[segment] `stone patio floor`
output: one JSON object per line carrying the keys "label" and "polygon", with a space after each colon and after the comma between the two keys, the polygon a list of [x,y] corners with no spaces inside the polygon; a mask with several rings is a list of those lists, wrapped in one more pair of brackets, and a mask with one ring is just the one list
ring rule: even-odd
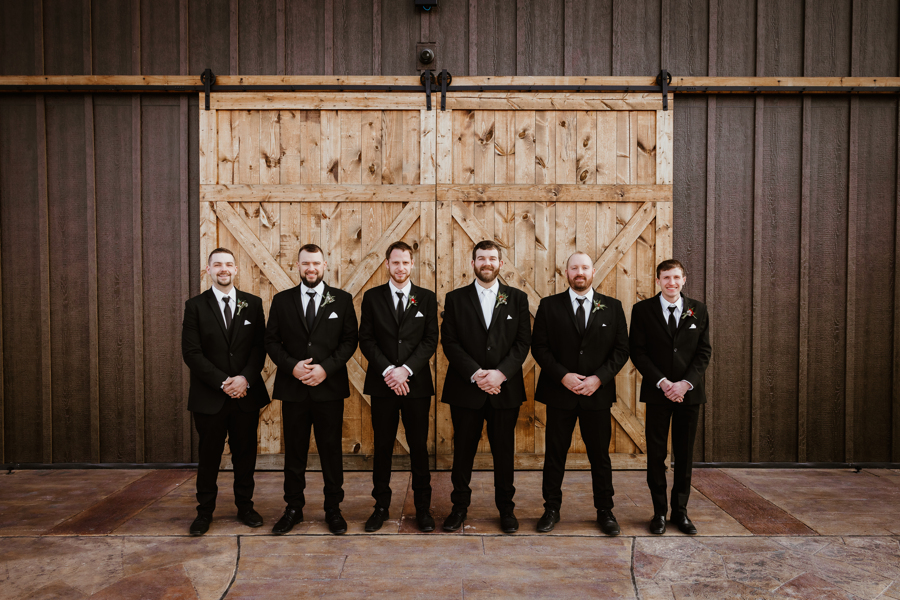
{"label": "stone patio floor", "polygon": [[[39,599],[338,598],[393,599],[569,598],[716,599],[900,599],[900,471],[717,469],[696,469],[689,512],[700,534],[688,538],[672,528],[663,536],[651,536],[646,529],[652,510],[643,472],[614,472],[615,510],[623,534],[615,538],[604,537],[595,524],[589,472],[571,471],[565,476],[562,520],[551,534],[536,534],[535,525],[542,512],[541,472],[516,473],[518,534],[502,535],[493,503],[492,473],[480,472],[473,476],[473,500],[463,532],[422,534],[416,530],[408,472],[395,473],[392,518],[378,534],[365,534],[362,527],[372,508],[370,472],[346,472],[342,509],[350,527],[346,536],[330,536],[323,521],[321,473],[309,473],[305,521],[284,537],[270,536],[270,529],[283,510],[281,472],[258,472],[254,502],[267,524],[254,530],[236,521],[229,471],[221,473],[218,508],[209,533],[196,539],[186,534],[195,513],[193,470],[68,470],[16,471],[0,475],[0,598]],[[449,510],[449,472],[433,473],[434,513],[439,525]]]}

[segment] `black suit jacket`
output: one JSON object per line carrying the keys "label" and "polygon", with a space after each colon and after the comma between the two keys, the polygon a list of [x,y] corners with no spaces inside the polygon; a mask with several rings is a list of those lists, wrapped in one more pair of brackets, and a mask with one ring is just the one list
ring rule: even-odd
{"label": "black suit jacket", "polygon": [[434,394],[434,390],[429,361],[436,350],[438,339],[437,308],[436,295],[431,291],[412,284],[402,323],[397,323],[394,297],[388,283],[366,291],[362,303],[359,337],[359,346],[368,363],[364,387],[364,393],[374,396],[394,396],[395,394],[384,381],[382,374],[391,364],[400,369],[405,364],[414,372],[408,380],[409,397],[428,397]]}
{"label": "black suit jacket", "polygon": [[[630,344],[632,362],[643,377],[640,394],[640,401],[650,404],[663,404],[671,402],[656,385],[663,377],[675,383],[684,379],[694,386],[684,397],[684,405],[702,404],[706,402],[704,375],[711,356],[711,347],[709,339],[709,314],[706,305],[683,295],[683,310],[674,339],[663,316],[660,300],[658,295],[638,303],[632,309]],[[694,317],[686,316],[687,310],[693,310]]]}
{"label": "black suit jacket", "polygon": [[[497,296],[506,295],[506,303],[494,307],[490,327],[486,328],[477,290],[477,282],[449,292],[446,297],[443,321],[441,327],[441,343],[449,364],[442,392],[442,403],[471,408],[481,408],[488,399],[495,408],[513,408],[522,404],[526,398],[522,366],[527,356],[531,340],[531,328],[527,295],[520,290],[500,284]],[[508,379],[503,383],[499,395],[490,395],[471,382],[471,377],[479,369],[499,369]]]}
{"label": "black suit jacket", "polygon": [[[541,369],[534,400],[565,409],[573,409],[579,406],[591,410],[608,409],[616,400],[615,376],[628,360],[628,335],[624,312],[620,301],[595,291],[592,304],[586,304],[585,310],[589,311],[587,325],[583,336],[578,332],[574,310],[568,290],[542,299],[534,323],[532,354]],[[560,380],[570,371],[586,376],[597,375],[602,385],[590,396],[578,395],[566,388]],[[593,303],[599,302],[607,308],[594,310]]]}
{"label": "black suit jacket", "polygon": [[[206,414],[217,414],[227,401],[236,401],[244,412],[255,412],[270,402],[269,396],[261,376],[265,361],[264,337],[265,331],[265,319],[261,298],[236,289],[237,304],[246,303],[246,307],[235,310],[230,331],[226,331],[224,319],[213,290],[209,289],[185,302],[182,335],[182,350],[183,360],[190,370],[190,383],[188,405],[190,411]],[[250,386],[245,397],[234,400],[221,389],[223,382],[230,376],[244,376]]]}
{"label": "black suit jacket", "polygon": [[[351,295],[345,291],[325,285],[322,299],[311,331],[307,326],[302,301],[304,286],[299,285],[274,295],[265,337],[265,349],[277,367],[273,396],[281,401],[296,402],[310,399],[314,401],[329,401],[342,400],[350,395],[348,374],[346,364],[356,350],[358,339],[356,315]],[[326,372],[326,379],[317,386],[308,386],[293,376],[292,372],[297,363],[311,357],[313,364],[320,364]],[[329,296],[335,299],[325,304]]]}

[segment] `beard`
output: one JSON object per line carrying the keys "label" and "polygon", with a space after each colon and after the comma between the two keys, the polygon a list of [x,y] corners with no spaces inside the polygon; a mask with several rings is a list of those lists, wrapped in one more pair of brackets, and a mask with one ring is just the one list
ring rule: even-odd
{"label": "beard", "polygon": [[[475,275],[478,279],[484,283],[489,284],[495,280],[499,274],[499,267],[495,268],[485,266],[480,270],[475,268]],[[489,271],[487,274],[484,274],[484,271]]]}
{"label": "beard", "polygon": [[308,274],[304,274],[302,280],[305,286],[309,288],[314,288],[322,281],[323,277],[323,273],[316,272],[314,281],[309,282],[308,278]]}
{"label": "beard", "polygon": [[585,277],[581,280],[575,279],[569,279],[569,284],[572,289],[577,292],[582,292],[588,290],[592,285],[592,278]]}
{"label": "beard", "polygon": [[396,285],[403,285],[409,280],[410,274],[409,272],[405,273],[393,273],[393,272],[389,275]]}

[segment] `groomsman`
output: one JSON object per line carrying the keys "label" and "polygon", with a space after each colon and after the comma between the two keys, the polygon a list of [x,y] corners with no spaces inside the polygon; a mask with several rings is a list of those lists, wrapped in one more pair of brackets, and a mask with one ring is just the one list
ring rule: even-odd
{"label": "groomsman", "polygon": [[298,262],[302,284],[274,295],[265,337],[265,349],[277,367],[273,396],[282,401],[282,411],[285,449],[284,496],[287,506],[283,515],[273,528],[273,533],[279,535],[289,532],[295,524],[303,520],[305,479],[311,431],[313,427],[324,480],[324,505],[326,522],[332,534],[342,534],[348,529],[339,507],[343,497],[342,446],[343,400],[350,395],[346,364],[356,350],[358,338],[356,315],[351,294],[327,285],[322,281],[327,265],[322,251],[316,244],[307,244],[300,248]]}
{"label": "groomsman", "polygon": [[421,531],[434,531],[435,524],[430,512],[432,489],[430,483],[427,442],[430,404],[434,391],[429,360],[436,350],[438,338],[437,307],[435,292],[413,285],[409,278],[414,265],[411,246],[398,240],[387,248],[384,264],[390,278],[388,283],[368,290],[363,297],[359,335],[361,351],[369,362],[363,391],[371,396],[371,414],[374,437],[373,494],[375,509],[365,525],[365,532],[378,531],[388,517],[392,493],[390,486],[392,455],[400,417],[403,422],[409,450],[417,525]]}
{"label": "groomsman", "polygon": [[615,376],[628,360],[628,336],[625,317],[621,302],[591,289],[595,272],[591,258],[584,252],[576,252],[567,260],[566,273],[570,288],[564,292],[542,299],[534,323],[532,354],[541,369],[535,400],[546,404],[546,446],[542,488],[545,511],[537,525],[538,532],[550,532],[560,519],[563,480],[567,453],[577,419],[591,465],[594,503],[600,528],[606,535],[619,535],[620,529],[612,510],[614,493],[609,447],[611,435],[611,406],[616,400]]}
{"label": "groomsman", "polygon": [[709,314],[705,305],[684,295],[682,289],[687,280],[683,265],[678,260],[667,260],[658,265],[656,272],[661,293],[634,306],[632,312],[630,343],[632,361],[643,377],[639,399],[646,403],[647,479],[654,507],[654,515],[650,523],[650,532],[656,534],[665,534],[667,506],[665,462],[670,421],[674,467],[674,480],[671,495],[671,522],[686,534],[696,534],[697,530],[687,515],[687,505],[690,492],[694,443],[700,408],[706,402],[704,375],[711,356],[709,336]]}
{"label": "groomsman", "polygon": [[442,402],[449,404],[454,432],[454,455],[451,479],[454,488],[451,494],[452,511],[443,524],[444,531],[457,531],[463,524],[471,498],[470,480],[475,457],[485,421],[494,464],[495,503],[500,513],[501,530],[508,534],[518,530],[518,522],[514,514],[514,440],[519,408],[526,398],[522,368],[532,339],[527,295],[520,290],[502,284],[496,279],[503,264],[500,246],[487,239],[475,245],[472,254],[475,282],[447,294],[441,330],[442,346],[449,363],[442,394]]}
{"label": "groomsman", "polygon": [[237,270],[233,253],[225,248],[217,248],[209,255],[206,270],[213,284],[210,289],[186,301],[183,320],[182,341],[183,360],[190,370],[188,410],[192,412],[199,439],[199,458],[196,484],[197,516],[189,528],[190,535],[202,535],[208,531],[215,507],[218,488],[216,482],[226,436],[231,450],[234,478],[233,489],[239,520],[251,527],[261,527],[263,520],[253,507],[254,475],[257,452],[257,429],[260,409],[271,401],[260,374],[265,362],[264,335],[265,319],[261,298],[238,290],[233,285]]}

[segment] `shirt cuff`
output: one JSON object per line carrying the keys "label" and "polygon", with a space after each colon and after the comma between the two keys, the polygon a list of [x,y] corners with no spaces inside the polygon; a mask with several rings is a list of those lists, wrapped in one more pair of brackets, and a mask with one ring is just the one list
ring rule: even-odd
{"label": "shirt cuff", "polygon": [[404,368],[408,371],[408,372],[411,377],[413,374],[413,373],[410,367],[407,367],[409,366],[405,364],[401,366]]}
{"label": "shirt cuff", "polygon": [[686,380],[682,380],[683,382],[688,383],[689,387],[689,390],[687,391],[691,391],[695,388],[694,387],[690,382]]}
{"label": "shirt cuff", "polygon": [[660,388],[661,384],[661,382],[665,380],[667,378],[663,377],[665,378],[661,378],[656,384],[656,387],[659,388]]}
{"label": "shirt cuff", "polygon": [[383,377],[387,375],[391,370],[395,368],[395,366],[393,365],[391,365],[385,369],[382,374]]}

